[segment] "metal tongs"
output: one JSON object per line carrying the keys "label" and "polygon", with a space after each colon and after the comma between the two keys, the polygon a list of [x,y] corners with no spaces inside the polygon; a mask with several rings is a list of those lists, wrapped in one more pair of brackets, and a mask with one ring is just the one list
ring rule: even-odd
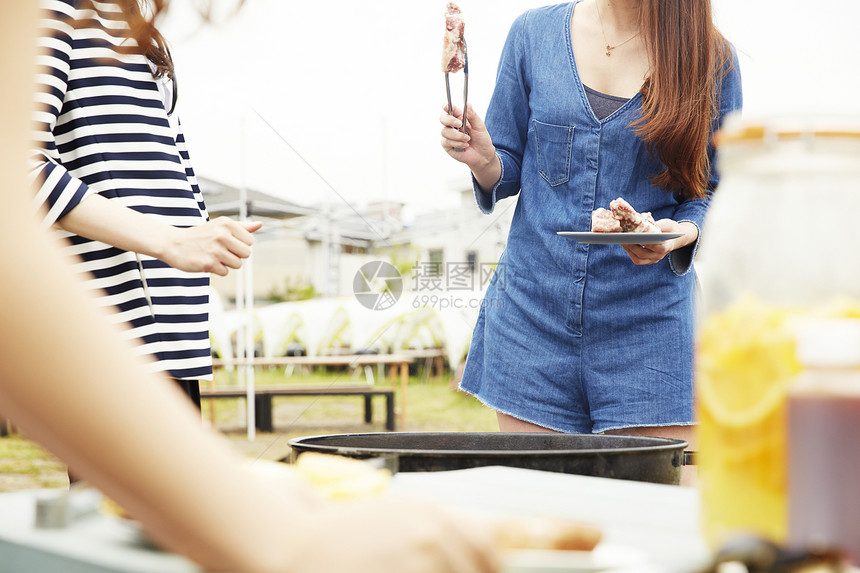
{"label": "metal tongs", "polygon": [[[457,130],[467,134],[466,127],[466,108],[468,100],[468,80],[469,76],[468,57],[467,45],[464,36],[461,36],[460,42],[463,49],[464,65],[463,69],[464,75],[464,90],[463,113],[463,118],[461,128]],[[450,73],[446,71],[445,75],[446,91],[449,111],[453,115],[454,111],[452,103],[452,100],[449,77]],[[464,151],[464,148],[453,148],[454,151]]]}

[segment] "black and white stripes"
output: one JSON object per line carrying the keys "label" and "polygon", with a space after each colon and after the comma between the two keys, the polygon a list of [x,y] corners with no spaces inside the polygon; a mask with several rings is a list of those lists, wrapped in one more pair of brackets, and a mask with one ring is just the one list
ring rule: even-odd
{"label": "black and white stripes", "polygon": [[[134,44],[118,6],[109,2],[92,2],[96,10],[80,8],[81,0],[41,0],[44,11],[39,49],[32,174],[36,189],[36,205],[42,209],[44,226],[51,226],[92,193],[98,193],[132,209],[180,227],[200,225],[208,219],[177,118],[168,115],[146,58],[117,48]],[[209,275],[181,272],[160,261],[60,231],[68,240],[67,253],[80,258],[76,269],[88,273],[87,286],[103,291],[102,303],[116,308],[116,321],[130,325],[128,336],[142,340],[141,352],[157,358],[153,369],[167,371],[175,378],[202,379],[211,377],[208,319]]]}

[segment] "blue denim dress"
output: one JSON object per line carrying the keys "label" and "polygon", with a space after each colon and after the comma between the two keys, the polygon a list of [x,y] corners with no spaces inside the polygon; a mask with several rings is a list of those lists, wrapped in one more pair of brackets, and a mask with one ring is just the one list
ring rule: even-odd
{"label": "blue denim dress", "polygon": [[[589,231],[591,211],[622,196],[640,211],[650,211],[655,219],[670,218],[702,226],[708,200],[690,200],[651,185],[651,178],[663,169],[628,126],[642,116],[640,93],[611,115],[599,121],[590,108],[573,56],[570,26],[575,2],[530,10],[515,20],[505,44],[486,121],[502,165],[502,177],[489,194],[475,185],[475,197],[482,212],[491,213],[499,200],[519,194],[506,248],[487,293],[475,329],[460,388],[496,410],[557,431],[587,433],[637,426],[690,425],[693,419],[693,369],[695,277],[692,267],[695,244],[673,253],[655,265],[635,266],[620,245],[585,245],[557,235],[557,231]],[[742,107],[740,76],[736,61],[733,69],[722,81],[720,115],[714,121],[715,130],[727,113]],[[712,171],[709,188],[714,189],[719,177]]]}

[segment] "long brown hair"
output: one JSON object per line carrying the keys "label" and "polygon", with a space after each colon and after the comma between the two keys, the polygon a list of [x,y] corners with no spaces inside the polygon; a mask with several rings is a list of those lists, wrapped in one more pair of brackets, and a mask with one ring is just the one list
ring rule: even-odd
{"label": "long brown hair", "polygon": [[[130,29],[130,33],[137,43],[137,48],[128,49],[146,56],[157,68],[156,77],[166,76],[175,79],[175,71],[172,57],[167,42],[155,26],[155,22],[159,15],[167,11],[169,4],[169,0],[113,0],[121,9]],[[198,0],[197,9],[204,22],[212,21],[214,9],[213,0]],[[243,5],[245,0],[237,0],[234,13],[238,12]],[[96,9],[91,0],[83,0],[84,4],[91,8]]]}
{"label": "long brown hair", "polygon": [[[131,37],[135,40],[137,46],[124,46],[120,48],[122,51],[144,55],[156,66],[156,77],[166,76],[173,78],[175,74],[172,57],[166,41],[154,24],[157,17],[167,9],[170,0],[113,0],[116,5],[121,8],[124,17],[129,27]],[[92,0],[81,0],[80,7],[100,11]]]}
{"label": "long brown hair", "polygon": [[148,12],[144,14],[140,0],[117,0],[125,15],[133,37],[136,41],[142,54],[148,58],[157,68],[156,77],[167,76],[172,78],[175,74],[173,62],[167,42],[155,26],[154,22],[158,15],[167,8],[168,0],[144,0],[143,4]]}
{"label": "long brown hair", "polygon": [[679,192],[690,198],[705,198],[710,170],[710,163],[707,153],[712,126],[718,111],[721,79],[733,66],[730,45],[713,24],[710,0],[642,0],[640,7],[640,24],[651,67],[649,76],[643,87],[642,118],[632,125],[647,147],[667,168],[653,178],[652,183],[667,190]]}

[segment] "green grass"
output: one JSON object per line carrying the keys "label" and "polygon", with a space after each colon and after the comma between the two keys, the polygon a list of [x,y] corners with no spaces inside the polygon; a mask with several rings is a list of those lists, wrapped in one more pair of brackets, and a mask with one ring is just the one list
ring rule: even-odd
{"label": "green grass", "polygon": [[[275,433],[257,433],[254,442],[247,439],[244,399],[213,399],[215,425],[238,451],[255,458],[283,459],[289,456],[288,439],[311,435],[384,431],[385,403],[381,397],[374,399],[374,423],[364,424],[362,397],[275,397],[274,416]],[[450,374],[437,381],[430,381],[419,368],[409,381],[404,425],[398,431],[429,432],[462,431],[494,431],[498,430],[495,414],[472,397],[449,388]],[[37,445],[21,436],[0,438],[0,491],[62,486],[67,482],[65,466]],[[283,369],[256,369],[255,385],[265,385],[294,383],[304,385],[317,384],[321,385],[364,382],[363,374],[357,382],[349,372],[318,370],[285,376]],[[235,372],[217,371],[216,385],[236,384]],[[203,420],[210,421],[210,403],[203,399]],[[377,386],[388,385],[388,378],[382,379],[374,372]],[[396,403],[401,399],[398,380]]]}
{"label": "green grass", "polygon": [[9,436],[0,439],[0,491],[8,491],[22,489],[59,487],[67,483],[67,478],[64,465],[38,445],[20,436]]}

